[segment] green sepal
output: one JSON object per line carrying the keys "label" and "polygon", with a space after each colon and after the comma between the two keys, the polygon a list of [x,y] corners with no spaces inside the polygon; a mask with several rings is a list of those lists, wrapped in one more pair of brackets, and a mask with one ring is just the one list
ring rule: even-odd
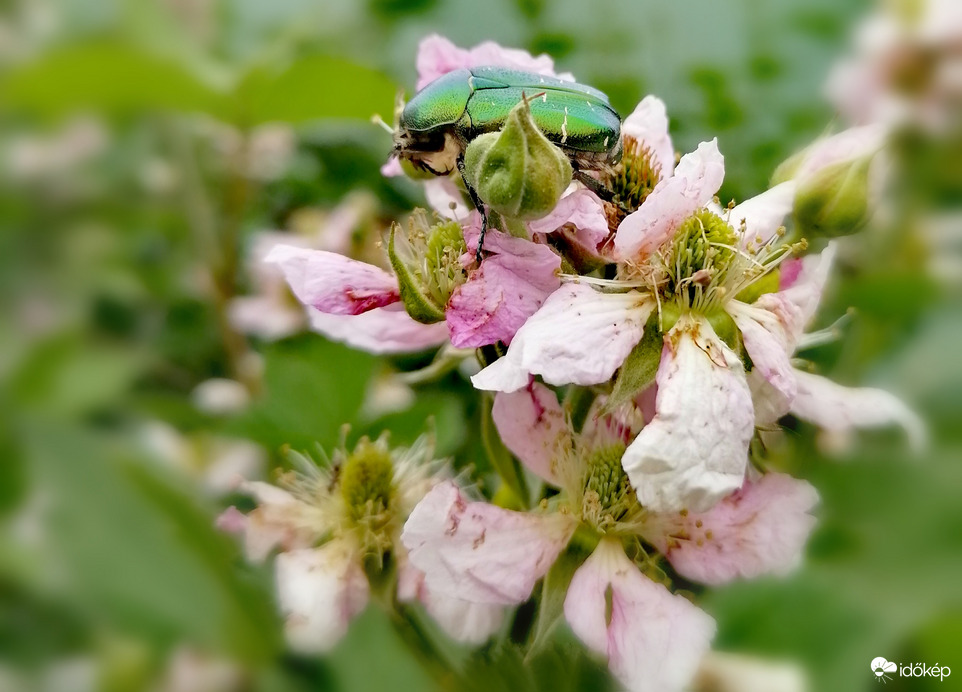
{"label": "green sepal", "polygon": [[659,328],[657,315],[652,315],[645,326],[644,333],[640,341],[632,350],[621,367],[616,377],[613,389],[605,404],[605,410],[610,411],[631,401],[640,393],[654,382],[660,362],[663,345],[663,335]]}
{"label": "green sepal", "polygon": [[869,219],[869,172],[872,156],[867,156],[856,160],[837,163],[826,167],[802,182],[796,193],[793,208],[793,218],[802,236],[809,238],[827,237],[832,238],[851,234],[861,229]]}
{"label": "green sepal", "polygon": [[443,306],[438,306],[431,298],[429,294],[408,263],[402,260],[396,238],[399,225],[393,224],[391,230],[389,240],[388,251],[390,263],[398,279],[400,296],[406,311],[415,320],[424,324],[436,323],[444,320],[445,314]]}

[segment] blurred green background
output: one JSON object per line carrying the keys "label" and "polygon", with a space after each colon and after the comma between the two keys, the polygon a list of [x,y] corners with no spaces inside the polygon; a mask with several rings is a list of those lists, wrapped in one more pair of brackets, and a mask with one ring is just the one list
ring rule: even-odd
{"label": "blurred green background", "polygon": [[[830,67],[847,49],[850,31],[872,3],[834,0],[646,0],[273,0],[9,0],[0,19],[0,516],[0,689],[85,690],[427,690],[432,685],[375,609],[362,616],[333,654],[319,661],[285,653],[268,568],[247,565],[234,539],[216,532],[212,521],[226,505],[245,502],[225,489],[224,469],[270,469],[283,463],[282,447],[335,446],[342,422],[352,423],[352,437],[388,429],[397,443],[413,440],[433,415],[441,453],[487,471],[477,436],[479,400],[459,373],[392,395],[385,376],[428,363],[429,357],[375,358],[304,332],[275,341],[241,335],[228,320],[232,300],[259,287],[244,257],[259,231],[318,228],[348,192],[364,191],[366,240],[423,199],[415,183],[379,176],[391,138],[367,120],[376,111],[389,120],[396,91],[414,87],[416,42],[435,31],[466,47],[488,39],[554,56],[558,68],[606,91],[624,115],[648,92],[666,100],[678,151],[717,135],[728,169],[721,197],[743,199],[762,191],[778,162],[837,123],[821,92]],[[961,138],[903,142],[894,211],[847,245],[818,322],[823,327],[853,308],[842,339],[802,354],[839,382],[885,386],[903,395],[930,422],[933,446],[913,458],[896,430],[840,439],[793,422],[771,451],[777,463],[815,484],[824,500],[804,568],[790,578],[737,584],[705,594],[704,603],[720,624],[717,648],[799,661],[818,690],[866,691],[876,684],[867,664],[875,657],[951,666],[955,674],[944,682],[895,679],[887,690],[962,690],[962,371],[962,319],[956,298],[962,239],[928,231],[932,219],[962,210]],[[211,378],[237,378],[248,390],[228,411],[213,410],[195,388]],[[191,689],[184,670],[210,675]],[[933,273],[933,254],[948,271]]]}

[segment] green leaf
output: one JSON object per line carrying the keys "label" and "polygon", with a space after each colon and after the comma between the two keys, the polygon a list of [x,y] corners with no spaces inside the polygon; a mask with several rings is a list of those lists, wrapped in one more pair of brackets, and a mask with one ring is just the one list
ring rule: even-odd
{"label": "green leaf", "polygon": [[260,66],[251,70],[240,83],[235,91],[235,117],[239,123],[250,125],[273,121],[299,123],[322,118],[360,118],[366,120],[377,113],[389,121],[397,88],[393,82],[381,73],[345,60],[324,55],[309,55],[300,58],[281,70]]}
{"label": "green leaf", "polygon": [[69,588],[82,608],[126,631],[162,645],[187,641],[207,649],[261,662],[277,652],[279,628],[269,594],[245,580],[236,569],[237,548],[231,539],[213,529],[213,514],[148,467],[144,461],[118,453],[117,442],[60,425],[52,436],[48,422],[27,425],[26,443],[38,484],[50,501],[49,541],[68,577]]}
{"label": "green leaf", "polygon": [[180,65],[170,60],[149,54],[131,45],[115,41],[99,41],[68,45],[50,52],[9,72],[0,84],[0,102],[9,108],[23,109],[45,115],[58,115],[77,110],[93,109],[103,113],[119,114],[156,109],[186,111],[216,112],[222,104],[222,94],[199,80]]}

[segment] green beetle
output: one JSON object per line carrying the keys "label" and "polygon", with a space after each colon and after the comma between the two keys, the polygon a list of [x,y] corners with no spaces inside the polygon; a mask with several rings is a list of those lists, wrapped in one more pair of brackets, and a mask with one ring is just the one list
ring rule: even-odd
{"label": "green beetle", "polygon": [[[406,104],[400,113],[394,134],[395,155],[412,163],[416,168],[435,175],[449,175],[456,167],[464,178],[464,150],[472,140],[482,134],[499,130],[512,109],[527,93],[533,120],[545,136],[570,157],[575,177],[603,197],[610,197],[596,179],[584,174],[585,170],[601,170],[618,161],[621,155],[621,118],[612,108],[606,95],[592,87],[547,76],[494,66],[485,66],[449,72],[423,88]],[[483,220],[482,239],[486,221],[483,205],[475,190],[465,181],[465,186]]]}

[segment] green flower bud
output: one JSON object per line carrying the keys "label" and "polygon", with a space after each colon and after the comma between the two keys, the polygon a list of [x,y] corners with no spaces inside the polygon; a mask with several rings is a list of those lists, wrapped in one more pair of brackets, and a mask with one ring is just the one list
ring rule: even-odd
{"label": "green flower bud", "polygon": [[507,217],[528,220],[544,217],[553,210],[572,178],[572,169],[568,157],[545,137],[533,121],[527,99],[523,99],[510,113],[501,131],[482,135],[471,142],[465,152],[465,171],[468,182],[475,188],[481,199],[495,211]]}
{"label": "green flower bud", "polygon": [[406,310],[413,319],[426,324],[442,321],[445,315],[445,307],[453,291],[466,280],[466,272],[458,260],[466,250],[461,225],[454,221],[443,221],[429,226],[428,218],[424,210],[415,210],[410,217],[406,232],[398,223],[392,226],[388,249],[390,262],[398,278],[401,298]]}
{"label": "green flower bud", "polygon": [[824,237],[838,237],[856,232],[867,222],[869,215],[869,169],[872,157],[867,156],[853,161],[845,161],[828,166],[801,182],[794,200],[793,216],[800,233],[807,238]]}

